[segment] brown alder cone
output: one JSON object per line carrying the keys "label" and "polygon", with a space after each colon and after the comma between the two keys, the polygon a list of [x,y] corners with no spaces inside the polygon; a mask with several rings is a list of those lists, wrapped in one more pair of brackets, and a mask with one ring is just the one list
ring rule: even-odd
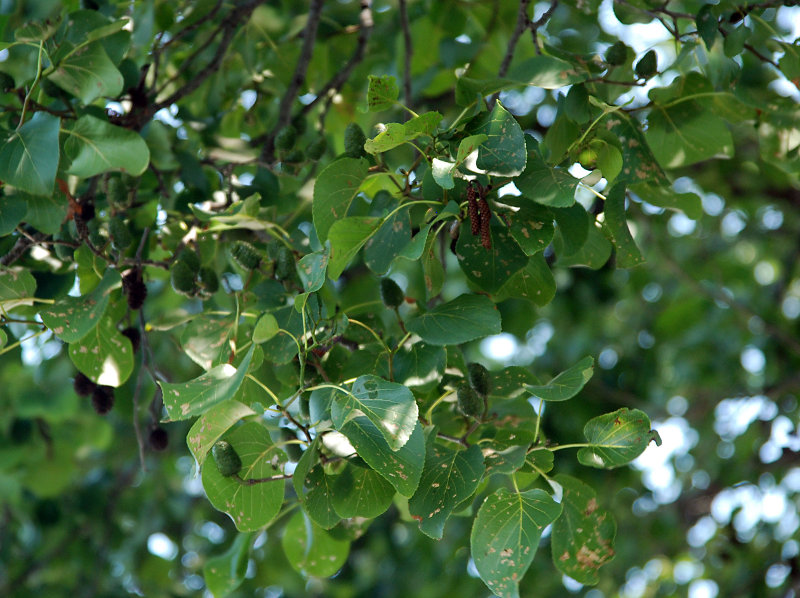
{"label": "brown alder cone", "polygon": [[470,181],[467,191],[468,207],[468,212],[471,223],[471,231],[472,235],[478,235],[480,228],[479,212],[477,199],[477,191]]}
{"label": "brown alder cone", "polygon": [[480,226],[481,244],[487,251],[491,249],[491,235],[490,231],[491,213],[488,203],[483,197],[478,203],[480,211]]}

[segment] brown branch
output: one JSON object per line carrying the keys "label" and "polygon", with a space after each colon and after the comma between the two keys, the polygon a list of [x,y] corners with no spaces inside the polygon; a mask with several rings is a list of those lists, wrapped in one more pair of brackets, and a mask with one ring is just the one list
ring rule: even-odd
{"label": "brown branch", "polygon": [[318,25],[320,20],[324,0],[311,0],[306,27],[303,34],[304,39],[291,81],[279,104],[277,121],[274,127],[267,137],[260,158],[265,162],[270,163],[274,161],[274,145],[275,137],[290,121],[292,106],[297,97],[301,86],[305,81],[307,70],[312,57]]}
{"label": "brown branch", "polygon": [[512,60],[515,48],[523,32],[529,27],[530,19],[527,10],[531,0],[520,0],[516,25],[509,41],[507,49],[498,73],[498,77],[504,77]]}
{"label": "brown branch", "polygon": [[9,252],[0,258],[0,266],[9,266],[21,257],[33,245],[46,239],[48,235],[41,233],[37,233],[32,239],[26,236],[21,236]]}
{"label": "brown branch", "polygon": [[[248,0],[235,8],[222,22],[212,36],[212,40],[221,31],[222,35],[214,56],[211,61],[190,80],[185,83],[181,88],[163,100],[150,106],[148,112],[150,116],[162,108],[172,105],[193,92],[212,74],[218,70],[225,55],[235,35],[239,30],[242,23],[248,20],[250,16],[257,6],[265,2],[267,0]],[[186,62],[193,60],[207,45],[207,43],[194,53]]]}
{"label": "brown branch", "polygon": [[546,11],[542,14],[540,18],[533,22],[528,23],[531,31],[534,47],[537,54],[541,54],[541,50],[538,43],[538,30],[548,22],[558,6],[559,0],[553,0]]}
{"label": "brown branch", "polygon": [[351,57],[342,69],[341,69],[321,88],[314,99],[300,110],[300,115],[303,115],[310,111],[318,102],[329,96],[330,92],[338,89],[346,82],[354,68],[363,60],[365,54],[367,43],[373,29],[374,25],[371,9],[372,0],[362,0],[360,7],[360,23],[359,34],[355,49]]}
{"label": "brown branch", "polygon": [[404,41],[404,50],[405,54],[404,59],[403,87],[404,93],[404,99],[407,107],[411,109],[411,95],[412,91],[411,84],[411,75],[410,71],[413,52],[413,48],[407,10],[406,0],[399,0],[399,8],[401,25]]}

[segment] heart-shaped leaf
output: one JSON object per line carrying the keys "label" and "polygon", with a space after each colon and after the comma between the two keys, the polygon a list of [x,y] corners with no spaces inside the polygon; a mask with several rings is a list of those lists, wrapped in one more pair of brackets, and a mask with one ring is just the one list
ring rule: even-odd
{"label": "heart-shaped leaf", "polygon": [[596,417],[587,422],[583,432],[591,446],[579,449],[577,457],[580,463],[589,466],[609,469],[625,465],[640,455],[653,440],[660,446],[661,441],[657,432],[650,429],[650,421],[647,415],[638,409],[621,408],[617,411]]}

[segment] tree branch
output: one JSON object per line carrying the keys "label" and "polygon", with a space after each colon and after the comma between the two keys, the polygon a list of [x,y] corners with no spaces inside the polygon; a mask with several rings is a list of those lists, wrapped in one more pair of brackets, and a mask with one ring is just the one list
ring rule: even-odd
{"label": "tree branch", "polygon": [[307,68],[312,57],[318,25],[320,20],[324,0],[312,0],[309,10],[307,24],[303,35],[304,39],[291,81],[279,104],[277,121],[274,128],[267,137],[261,155],[263,161],[270,163],[274,161],[274,143],[275,137],[290,121],[292,105],[297,97],[300,87],[305,81]]}
{"label": "tree branch", "polygon": [[540,18],[533,22],[528,23],[531,31],[534,47],[537,54],[541,54],[538,42],[538,29],[539,29],[546,24],[553,14],[558,6],[559,0],[553,0],[546,11],[542,14]]}
{"label": "tree branch", "polygon": [[[155,103],[149,108],[149,115],[153,114],[162,108],[169,106],[195,91],[209,76],[218,70],[232,40],[242,23],[248,20],[250,16],[257,6],[267,1],[265,0],[248,0],[234,9],[222,22],[215,33],[211,36],[210,40],[189,57],[186,62],[191,62],[217,35],[221,31],[222,35],[215,54],[211,61],[187,83],[163,100]],[[174,77],[169,81],[175,81]]]}
{"label": "tree branch", "polygon": [[374,26],[371,8],[372,0],[362,0],[361,4],[359,17],[360,21],[359,34],[355,49],[351,57],[342,69],[341,69],[322,87],[316,95],[315,99],[301,109],[299,113],[301,115],[308,113],[318,102],[329,96],[329,93],[338,89],[346,82],[354,68],[363,60],[367,44]]}
{"label": "tree branch", "polygon": [[527,10],[531,0],[520,0],[516,25],[509,40],[508,46],[504,57],[498,72],[498,77],[504,77],[512,60],[516,45],[523,32],[529,27],[530,19]]}
{"label": "tree branch", "polygon": [[411,83],[411,75],[410,71],[413,52],[413,48],[407,10],[406,0],[399,0],[399,6],[401,25],[404,41],[404,52],[405,50],[403,81],[404,99],[407,107],[411,109],[411,96],[412,92]]}

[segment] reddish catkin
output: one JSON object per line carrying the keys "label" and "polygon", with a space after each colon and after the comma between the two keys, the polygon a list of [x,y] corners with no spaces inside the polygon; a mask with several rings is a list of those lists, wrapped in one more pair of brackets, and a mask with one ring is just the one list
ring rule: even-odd
{"label": "reddish catkin", "polygon": [[472,235],[478,235],[480,228],[479,210],[477,199],[477,191],[470,181],[467,191],[468,207],[468,212],[471,223],[471,231]]}
{"label": "reddish catkin", "polygon": [[491,240],[490,226],[491,218],[491,212],[487,201],[483,198],[478,202],[480,213],[480,227],[481,243],[485,250],[490,250],[492,245]]}

